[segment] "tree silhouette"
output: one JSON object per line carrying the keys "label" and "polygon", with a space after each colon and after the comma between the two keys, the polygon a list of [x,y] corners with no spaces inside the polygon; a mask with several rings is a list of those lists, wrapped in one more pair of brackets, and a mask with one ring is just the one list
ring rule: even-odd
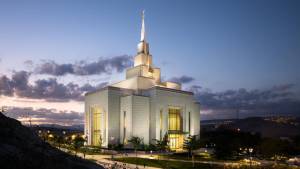
{"label": "tree silhouette", "polygon": [[72,142],[73,147],[75,150],[75,156],[76,156],[79,149],[83,146],[84,146],[84,144],[86,140],[82,137],[78,135],[76,135],[76,136]]}
{"label": "tree silhouette", "polygon": [[132,136],[131,139],[128,140],[128,142],[130,142],[133,146],[135,151],[136,157],[137,160],[137,150],[141,145],[143,142],[143,138],[138,137],[136,136]]}
{"label": "tree silhouette", "polygon": [[189,155],[192,157],[193,165],[194,168],[194,155],[193,150],[195,150],[199,148],[200,146],[199,140],[197,140],[197,136],[195,135],[191,135],[187,137],[184,141],[183,148],[187,150]]}

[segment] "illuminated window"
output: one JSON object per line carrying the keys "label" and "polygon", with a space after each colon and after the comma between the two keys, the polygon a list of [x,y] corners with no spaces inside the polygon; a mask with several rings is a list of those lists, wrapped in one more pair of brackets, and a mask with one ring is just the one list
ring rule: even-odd
{"label": "illuminated window", "polygon": [[182,119],[180,113],[180,109],[178,108],[169,108],[168,126],[168,130],[177,131],[181,131],[182,129],[182,124],[181,126]]}
{"label": "illuminated window", "polygon": [[102,140],[101,133],[101,119],[102,121],[101,116],[102,115],[100,109],[101,108],[96,107],[92,107],[91,109],[92,119],[92,143],[93,145],[97,145],[101,144]]}

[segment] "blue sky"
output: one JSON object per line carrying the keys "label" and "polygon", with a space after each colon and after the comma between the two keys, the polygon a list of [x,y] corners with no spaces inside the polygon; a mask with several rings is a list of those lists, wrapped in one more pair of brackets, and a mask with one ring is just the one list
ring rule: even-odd
{"label": "blue sky", "polygon": [[[24,65],[24,61],[31,60],[36,64],[44,60],[52,60],[58,63],[74,63],[82,60],[89,61],[94,61],[101,57],[110,58],[115,56],[126,55],[135,56],[140,33],[141,19],[140,14],[142,10],[146,9],[146,23],[147,39],[150,44],[150,52],[152,53],[155,65],[161,68],[163,77],[167,79],[177,76],[189,76],[195,79],[190,83],[184,84],[185,89],[195,85],[210,89],[216,92],[221,92],[226,90],[244,88],[248,90],[257,89],[267,89],[277,85],[294,84],[293,90],[299,90],[300,86],[300,0],[251,0],[240,1],[230,0],[226,1],[216,0],[203,1],[199,0],[189,1],[176,0],[172,1],[149,1],[135,0],[131,1],[69,0],[53,0],[37,1],[30,0],[22,1],[9,0],[0,2],[0,75],[9,75],[14,70],[26,70],[31,69]],[[124,73],[93,75],[94,81],[102,82],[107,81],[112,82],[124,79]],[[57,78],[62,82],[76,82],[83,84],[87,78],[67,76]],[[32,79],[44,78],[47,76],[34,75]]]}

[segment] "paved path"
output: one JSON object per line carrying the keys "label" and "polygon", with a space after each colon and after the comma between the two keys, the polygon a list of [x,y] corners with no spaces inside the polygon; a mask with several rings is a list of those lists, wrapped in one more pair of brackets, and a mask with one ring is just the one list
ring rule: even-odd
{"label": "paved path", "polygon": [[[144,167],[145,166],[132,164],[126,163],[118,162],[110,160],[112,156],[111,155],[86,155],[85,158],[88,159],[95,160],[96,162],[97,163],[108,169],[114,168],[119,169],[136,169],[136,167],[140,169],[143,169]],[[213,165],[231,165],[238,166],[241,164],[238,162],[232,162],[212,161],[200,161],[196,160],[193,162],[197,163],[209,164]],[[115,158],[134,157],[136,157],[135,153],[129,153],[125,156],[124,154],[118,154],[113,156]],[[153,157],[155,156],[151,156],[148,154],[138,154],[138,157],[141,158],[154,159],[159,160],[156,158]],[[164,158],[160,160],[164,160],[173,161],[188,162],[192,162],[191,160],[170,159],[168,159]],[[144,168],[149,169],[159,169],[159,168],[147,166]],[[78,153],[78,157],[79,156],[83,158],[83,154],[82,153]]]}
{"label": "paved path", "polygon": [[[137,169],[135,168],[142,169],[159,169],[159,168],[147,166],[137,165],[133,164],[125,163],[109,160],[111,157],[111,155],[86,155],[85,158],[88,159],[96,160],[96,163],[101,165],[102,166],[107,169],[110,169],[115,167],[117,169]],[[114,158],[119,158],[124,157],[123,155],[114,155]],[[78,152],[78,156],[82,157],[83,159],[83,154],[79,153]]]}
{"label": "paved path", "polygon": [[[126,168],[130,169],[134,169],[136,168],[136,165],[127,163],[118,162],[110,160],[108,159],[111,159],[111,155],[86,155],[86,159],[91,159],[96,160],[98,164],[100,164],[105,167],[109,165],[110,167],[117,162],[118,166],[123,166],[123,164],[126,164]],[[239,165],[239,163],[237,162],[227,162],[209,161],[199,161],[195,160],[195,163],[213,164],[218,165]],[[121,154],[115,155],[114,154],[114,158],[134,157],[136,157],[137,156],[133,153],[131,153],[125,156]],[[165,159],[160,159],[163,160],[173,161],[188,162],[193,162],[190,160],[170,159],[163,158]],[[145,155],[139,154],[138,157],[141,158],[154,159],[149,157],[151,156],[149,155]],[[159,169],[159,168],[147,166],[144,168],[151,169]],[[145,166],[138,165],[137,166],[139,169],[143,169],[144,167]],[[79,155],[83,158],[83,154],[77,154]]]}

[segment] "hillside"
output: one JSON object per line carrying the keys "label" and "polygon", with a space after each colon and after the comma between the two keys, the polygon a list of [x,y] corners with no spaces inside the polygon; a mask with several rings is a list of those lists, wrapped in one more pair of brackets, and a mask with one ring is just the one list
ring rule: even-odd
{"label": "hillside", "polygon": [[284,137],[292,137],[300,134],[300,119],[298,118],[281,117],[271,118],[272,117],[266,118],[258,117],[254,117],[252,118],[248,118],[239,120],[229,125],[234,128],[238,128],[242,131],[255,132],[262,133],[260,134],[264,137],[271,137],[275,138]]}
{"label": "hillside", "polygon": [[0,113],[0,163],[1,169],[101,169],[102,167],[89,161],[78,158],[70,155],[50,146],[50,145],[42,141],[36,134],[16,120],[7,117]]}

